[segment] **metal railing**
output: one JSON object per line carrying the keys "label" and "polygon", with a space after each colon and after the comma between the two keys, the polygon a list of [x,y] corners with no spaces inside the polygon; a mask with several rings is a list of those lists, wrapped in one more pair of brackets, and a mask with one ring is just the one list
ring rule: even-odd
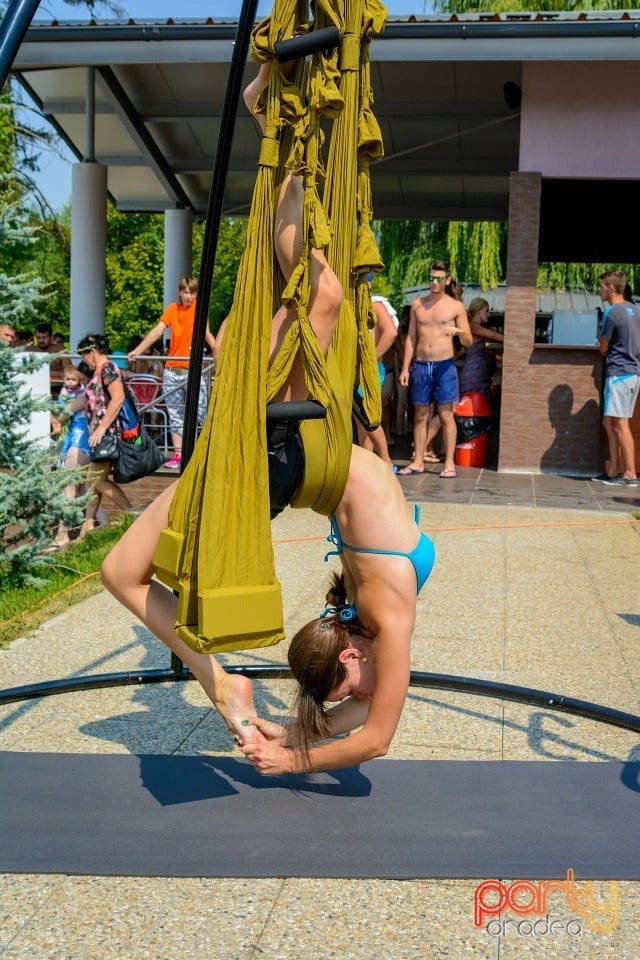
{"label": "metal railing", "polygon": [[[162,376],[155,373],[139,372],[128,368],[124,369],[119,365],[127,358],[120,354],[109,354],[109,358],[118,366],[127,384],[131,389],[136,399],[138,411],[145,425],[166,457],[174,450],[173,446],[166,403],[166,399],[185,389],[180,384],[164,391]],[[74,353],[56,353],[42,356],[47,358],[50,366],[56,360],[62,361],[63,366],[60,372],[60,380],[51,380],[51,386],[61,387],[64,374],[64,364],[66,360],[72,360],[75,366],[82,359],[81,355]],[[189,356],[171,356],[164,354],[147,354],[137,357],[133,362],[140,361],[157,364],[163,367],[167,360],[189,361]],[[215,362],[207,357],[202,368],[202,379],[209,399],[215,374]],[[136,392],[135,385],[146,385],[157,388],[153,397],[146,402],[140,399],[141,392]],[[197,433],[201,429],[201,425],[197,424]],[[52,389],[52,400],[55,393]]]}

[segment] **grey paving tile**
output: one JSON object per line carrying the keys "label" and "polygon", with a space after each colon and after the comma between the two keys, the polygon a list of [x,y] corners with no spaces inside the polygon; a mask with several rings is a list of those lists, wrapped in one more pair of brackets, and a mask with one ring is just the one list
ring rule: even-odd
{"label": "grey paving tile", "polygon": [[[403,484],[408,496],[424,503],[421,526],[432,532],[439,556],[433,575],[419,598],[411,664],[415,670],[532,686],[640,714],[640,618],[637,571],[640,565],[640,523],[630,523],[628,505],[610,496],[588,497],[583,483],[523,475],[515,479],[477,469],[449,486],[432,474]],[[111,957],[158,960],[250,960],[294,957],[298,960],[404,960],[481,958],[489,960],[636,960],[640,931],[640,883],[619,884],[620,916],[616,927],[607,937],[586,929],[580,938],[532,938],[512,930],[493,936],[473,925],[473,895],[478,881],[230,880],[0,876],[1,953],[4,960],[107,960]],[[85,692],[0,707],[1,749],[118,753],[127,752],[230,753],[233,749],[224,727],[195,682]],[[446,690],[411,688],[389,758],[466,760],[497,759],[601,761],[639,759],[640,734],[542,708]],[[106,594],[100,594],[0,654],[3,685],[67,676],[168,665],[168,652]],[[273,523],[274,551],[282,584],[288,634],[321,607],[323,585],[333,565],[323,565],[328,522],[309,513],[287,510]],[[293,685],[288,681],[256,681],[258,711],[283,719],[290,713]],[[287,644],[226,656],[226,663],[283,663]],[[572,918],[567,906],[553,902],[553,916]],[[99,623],[102,629],[87,636],[87,623]]]}

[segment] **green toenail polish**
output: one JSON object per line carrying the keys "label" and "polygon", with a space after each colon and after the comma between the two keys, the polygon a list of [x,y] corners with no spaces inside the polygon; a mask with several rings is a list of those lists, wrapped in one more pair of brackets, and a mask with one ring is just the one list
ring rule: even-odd
{"label": "green toenail polish", "polygon": [[247,719],[241,721],[241,725],[243,725],[245,726],[250,724],[250,721]]}

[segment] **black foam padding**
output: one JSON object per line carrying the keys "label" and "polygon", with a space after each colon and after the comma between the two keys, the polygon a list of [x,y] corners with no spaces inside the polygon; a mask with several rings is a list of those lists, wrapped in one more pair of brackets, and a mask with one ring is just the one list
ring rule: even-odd
{"label": "black foam padding", "polygon": [[391,878],[564,878],[569,867],[585,879],[640,879],[640,763],[514,761],[372,761],[360,767],[314,776],[260,777],[243,758],[198,756],[0,753],[0,872],[151,876]]}

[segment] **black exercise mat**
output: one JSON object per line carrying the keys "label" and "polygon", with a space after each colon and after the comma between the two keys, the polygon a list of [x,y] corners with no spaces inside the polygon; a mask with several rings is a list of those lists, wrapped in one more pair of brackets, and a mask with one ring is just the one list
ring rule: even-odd
{"label": "black exercise mat", "polygon": [[307,779],[303,777],[261,778],[242,757],[45,754],[0,752],[0,872],[154,876],[401,878],[563,878],[570,867],[580,879],[640,879],[640,763],[522,762],[373,761],[363,766]]}

